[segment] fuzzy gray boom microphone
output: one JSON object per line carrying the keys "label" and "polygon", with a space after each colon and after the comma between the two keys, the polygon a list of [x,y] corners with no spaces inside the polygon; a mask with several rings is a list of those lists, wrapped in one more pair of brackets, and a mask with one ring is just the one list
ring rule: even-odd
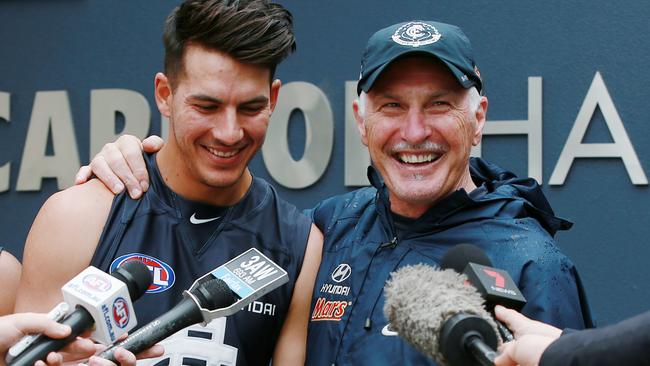
{"label": "fuzzy gray boom microphone", "polygon": [[405,266],[394,272],[384,288],[385,296],[384,314],[389,320],[392,328],[419,351],[443,365],[455,366],[494,365],[495,351],[499,344],[496,325],[487,311],[483,308],[483,299],[473,286],[466,286],[467,277],[450,269],[442,270],[422,264],[411,266]]}

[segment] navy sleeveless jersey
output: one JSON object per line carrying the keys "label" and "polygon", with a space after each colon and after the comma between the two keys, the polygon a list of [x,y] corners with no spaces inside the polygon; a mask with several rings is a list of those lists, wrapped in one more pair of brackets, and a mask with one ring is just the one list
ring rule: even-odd
{"label": "navy sleeveless jersey", "polygon": [[[187,207],[205,208],[206,204],[189,201],[176,194],[164,184],[157,168],[154,154],[145,156],[151,182],[149,190],[138,200],[133,200],[125,193],[116,196],[91,264],[105,271],[113,270],[126,260],[140,259],[148,265],[154,276],[154,282],[145,295],[134,304],[139,327],[145,325],[177,304],[182,298],[182,292],[190,287],[194,280],[252,247],[256,248],[288,272],[289,282],[265,295],[234,315],[214,320],[206,327],[196,325],[185,329],[163,342],[166,352],[163,357],[140,361],[150,365],[268,365],[277,339],[288,309],[296,280],[302,265],[311,223],[296,207],[279,198],[274,189],[262,179],[254,178],[252,184],[244,198],[234,206],[218,208],[219,217],[207,218],[188,212]],[[214,226],[206,231],[206,225]]]}

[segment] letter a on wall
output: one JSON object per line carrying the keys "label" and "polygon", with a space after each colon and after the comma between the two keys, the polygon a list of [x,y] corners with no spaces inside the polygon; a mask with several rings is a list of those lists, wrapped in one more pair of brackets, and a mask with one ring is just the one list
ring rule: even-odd
{"label": "letter a on wall", "polygon": [[[562,185],[575,158],[621,158],[633,184],[638,185],[647,185],[648,181],[622,122],[600,73],[596,73],[579,112],[559,159],[549,180],[549,185]],[[583,139],[593,115],[599,106],[614,143],[582,143]]]}

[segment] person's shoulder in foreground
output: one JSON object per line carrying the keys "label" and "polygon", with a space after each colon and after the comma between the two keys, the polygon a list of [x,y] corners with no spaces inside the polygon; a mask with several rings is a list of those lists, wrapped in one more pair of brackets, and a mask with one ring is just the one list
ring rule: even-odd
{"label": "person's shoulder in foreground", "polygon": [[566,332],[549,346],[543,353],[539,363],[540,366],[555,366],[568,365],[575,366],[624,365],[629,366],[650,364],[650,356],[648,352],[650,345],[650,312],[646,312],[612,325],[605,327],[572,332]]}
{"label": "person's shoulder in foreground", "polygon": [[624,365],[629,366],[650,364],[650,358],[647,354],[647,350],[650,345],[650,312],[646,312],[615,324],[599,328],[580,330],[567,329],[563,331],[544,323],[530,319],[511,309],[498,306],[495,309],[495,316],[511,329],[515,337],[514,341],[507,342],[499,348],[499,354],[493,362],[498,366],[513,366],[517,365],[526,366],[593,366]]}

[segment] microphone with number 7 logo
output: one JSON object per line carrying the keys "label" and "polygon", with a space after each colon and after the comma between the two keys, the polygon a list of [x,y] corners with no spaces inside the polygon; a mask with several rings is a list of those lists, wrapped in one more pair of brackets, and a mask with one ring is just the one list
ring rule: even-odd
{"label": "microphone with number 7 logo", "polygon": [[[494,306],[498,304],[520,311],[526,303],[526,299],[516,285],[509,274],[503,270],[492,267],[491,261],[479,247],[469,244],[458,244],[452,248],[445,254],[441,260],[441,268],[445,269],[449,268],[466,275],[469,281],[478,291],[482,296],[485,301],[486,310],[493,314],[494,310]],[[500,333],[505,341],[510,341],[514,339],[511,333],[500,321],[496,322]]]}

